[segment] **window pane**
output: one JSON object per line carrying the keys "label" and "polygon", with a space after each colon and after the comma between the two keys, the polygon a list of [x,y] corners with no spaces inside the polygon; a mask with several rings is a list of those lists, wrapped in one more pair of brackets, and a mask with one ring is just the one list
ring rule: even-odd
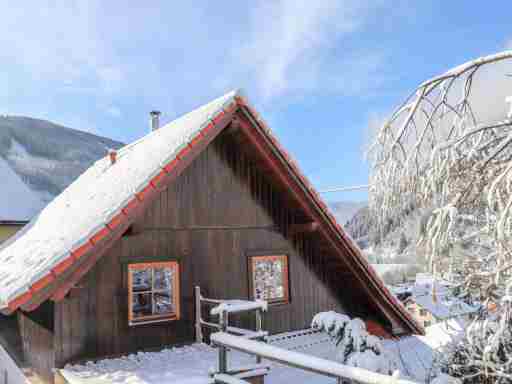
{"label": "window pane", "polygon": [[256,299],[260,299],[269,300],[283,298],[285,297],[285,290],[284,279],[288,277],[284,276],[284,259],[262,259],[264,258],[255,260],[254,264],[254,295]]}
{"label": "window pane", "polygon": [[130,325],[139,324],[143,324],[145,320],[149,321],[165,319],[179,319],[179,289],[177,285],[179,278],[179,265],[175,262],[157,262],[151,263],[130,264],[128,267],[129,280],[131,283],[129,289],[129,302],[132,310],[129,316]]}
{"label": "window pane", "polygon": [[144,293],[140,294],[134,294],[132,297],[132,306],[133,318],[138,318],[150,315],[152,314],[152,304],[151,293]]}
{"label": "window pane", "polygon": [[168,291],[172,289],[173,269],[171,268],[156,268],[154,271],[154,280],[155,278],[154,289],[157,290],[163,290]]}
{"label": "window pane", "polygon": [[154,303],[153,314],[159,315],[162,314],[168,314],[175,313],[174,305],[171,294],[167,292],[157,292],[159,293],[154,293],[153,297]]}
{"label": "window pane", "polygon": [[151,291],[152,287],[152,269],[149,268],[145,269],[135,269],[131,270],[132,276],[132,288],[133,292],[147,291]]}

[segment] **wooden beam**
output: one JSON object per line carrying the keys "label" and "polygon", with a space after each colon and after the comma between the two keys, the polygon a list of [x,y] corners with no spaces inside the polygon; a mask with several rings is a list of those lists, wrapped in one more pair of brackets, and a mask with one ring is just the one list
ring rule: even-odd
{"label": "wooden beam", "polygon": [[315,221],[306,223],[291,224],[289,227],[289,233],[292,235],[300,234],[305,233],[313,233],[318,231],[319,227],[319,223]]}
{"label": "wooden beam", "polygon": [[137,222],[132,223],[128,229],[127,229],[123,235],[124,237],[128,237],[137,235],[141,234],[144,230],[143,224],[137,221]]}

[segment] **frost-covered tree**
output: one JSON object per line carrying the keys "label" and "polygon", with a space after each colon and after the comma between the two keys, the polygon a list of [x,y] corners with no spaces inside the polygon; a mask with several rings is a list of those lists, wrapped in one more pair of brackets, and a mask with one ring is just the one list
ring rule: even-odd
{"label": "frost-covered tree", "polygon": [[[459,283],[460,292],[470,300],[477,299],[486,305],[492,302],[498,306],[496,319],[486,318],[479,321],[485,329],[482,334],[492,333],[492,350],[480,348],[474,334],[467,334],[466,354],[471,359],[483,362],[475,368],[486,375],[492,368],[494,354],[504,350],[505,327],[495,326],[510,317],[510,306],[497,298],[512,293],[512,79],[512,50],[468,62],[420,84],[408,99],[394,111],[379,129],[369,153],[371,163],[370,190],[370,209],[377,231],[384,234],[391,225],[399,225],[405,213],[415,209],[423,216],[415,249],[428,260],[429,269],[435,274],[443,274]],[[495,377],[504,377],[495,372]]]}

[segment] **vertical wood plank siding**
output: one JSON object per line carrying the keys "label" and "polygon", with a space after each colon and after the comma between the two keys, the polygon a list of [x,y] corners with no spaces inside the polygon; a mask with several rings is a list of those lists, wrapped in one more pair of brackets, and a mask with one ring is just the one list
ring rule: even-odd
{"label": "vertical wood plank siding", "polygon": [[53,374],[52,370],[55,365],[55,361],[53,341],[53,336],[52,332],[30,318],[24,313],[18,310],[18,320],[23,348],[24,357],[26,361],[41,378],[48,382],[53,382]]}
{"label": "vertical wood plank siding", "polygon": [[[316,312],[326,310],[345,311],[342,301],[349,302],[349,287],[339,282],[343,277],[333,275],[325,268],[329,255],[320,252],[319,240],[312,234],[296,235],[292,238],[286,236],[288,225],[298,220],[301,214],[287,204],[287,198],[270,181],[269,176],[250,155],[252,148],[239,144],[226,131],[217,138],[148,209],[138,224],[144,229],[141,233],[123,238],[109,251],[83,279],[72,298],[67,298],[55,305],[55,353],[58,366],[77,359],[113,355],[192,341],[194,337],[194,285],[200,285],[202,292],[210,298],[249,298],[248,255],[261,252],[284,253],[289,256],[290,282],[290,304],[271,306],[264,319],[264,327],[273,333],[307,327]],[[127,263],[132,262],[164,261],[175,260],[180,262],[182,315],[180,320],[148,325],[128,326],[127,283]],[[363,302],[359,311],[368,311]],[[247,319],[242,318],[242,325],[247,325]]]}

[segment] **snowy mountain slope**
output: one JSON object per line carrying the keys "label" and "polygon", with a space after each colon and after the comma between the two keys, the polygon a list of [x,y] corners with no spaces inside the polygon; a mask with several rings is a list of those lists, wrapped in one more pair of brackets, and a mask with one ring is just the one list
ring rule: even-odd
{"label": "snowy mountain slope", "polygon": [[369,235],[371,224],[368,205],[365,205],[355,212],[350,219],[346,222],[344,226],[348,233],[355,239],[367,238]]}
{"label": "snowy mountain slope", "polygon": [[0,156],[0,177],[2,188],[0,188],[0,221],[28,221],[42,209],[45,205],[44,201],[24,183],[18,175],[10,167],[4,159]]}
{"label": "snowy mountain slope", "polygon": [[373,225],[371,215],[367,205],[357,211],[352,217],[344,226],[347,231],[363,250],[365,255],[369,261],[374,267],[385,282],[390,283],[401,281],[406,277],[411,279],[417,273],[425,269],[425,258],[420,248],[416,247],[417,241],[422,219],[422,213],[416,210],[412,210],[403,213],[398,223],[390,223],[386,231],[379,240],[372,231]]}
{"label": "snowy mountain slope", "polygon": [[[96,160],[106,155],[108,148],[119,148],[124,144],[102,137],[72,129],[43,120],[18,116],[0,116],[0,156],[21,180],[42,200],[46,203],[58,194]],[[0,200],[4,192],[0,188]],[[6,172],[4,167],[0,177]]]}
{"label": "snowy mountain slope", "polygon": [[328,204],[337,220],[340,225],[345,226],[348,221],[363,207],[367,206],[367,202],[343,201],[333,202]]}

